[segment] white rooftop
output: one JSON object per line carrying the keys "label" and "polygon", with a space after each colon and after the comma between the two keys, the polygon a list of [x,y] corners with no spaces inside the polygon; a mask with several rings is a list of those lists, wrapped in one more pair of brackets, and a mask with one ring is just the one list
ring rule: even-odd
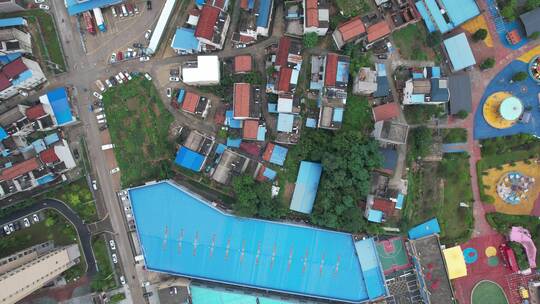
{"label": "white rooftop", "polygon": [[197,63],[195,67],[187,66],[182,67],[182,76],[183,82],[187,84],[198,85],[208,85],[219,84],[220,80],[220,64],[218,56],[197,56]]}

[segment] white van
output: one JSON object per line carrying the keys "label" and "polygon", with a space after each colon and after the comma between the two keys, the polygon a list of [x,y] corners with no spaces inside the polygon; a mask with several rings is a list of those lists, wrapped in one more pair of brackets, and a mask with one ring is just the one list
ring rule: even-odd
{"label": "white van", "polygon": [[125,18],[126,17],[130,14],[128,12],[125,4],[123,4],[121,6],[122,14]]}
{"label": "white van", "polygon": [[96,118],[97,120],[101,120],[106,118],[106,115],[104,114],[99,114],[101,115],[97,115]]}
{"label": "white van", "polygon": [[113,17],[117,17],[117,14],[116,9],[113,5],[111,8],[111,9]]}

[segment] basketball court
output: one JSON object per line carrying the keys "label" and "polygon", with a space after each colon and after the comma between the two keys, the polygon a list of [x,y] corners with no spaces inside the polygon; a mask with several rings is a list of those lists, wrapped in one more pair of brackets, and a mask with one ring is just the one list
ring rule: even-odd
{"label": "basketball court", "polygon": [[377,250],[385,275],[387,275],[391,273],[409,268],[411,264],[406,251],[402,238],[398,237],[379,241],[376,244]]}

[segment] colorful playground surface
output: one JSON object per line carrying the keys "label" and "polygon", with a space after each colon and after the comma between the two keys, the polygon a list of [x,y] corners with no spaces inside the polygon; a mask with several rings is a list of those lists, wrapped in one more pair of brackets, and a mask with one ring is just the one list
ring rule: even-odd
{"label": "colorful playground surface", "polygon": [[411,264],[404,245],[402,237],[397,237],[386,240],[377,241],[376,246],[380,261],[385,275],[387,275],[396,271],[403,270],[409,268]]}
{"label": "colorful playground surface", "polygon": [[[474,139],[481,139],[525,133],[540,136],[540,103],[539,99],[540,89],[540,85],[531,77],[519,82],[511,81],[513,76],[518,72],[528,72],[530,61],[540,54],[540,46],[532,49],[520,57],[509,64],[493,78],[485,90],[480,102],[480,105],[475,115],[474,134]],[[530,119],[521,121],[520,119],[516,119],[514,114],[525,117],[526,111],[530,114]],[[504,117],[508,118],[509,122],[505,122],[500,118]],[[507,101],[505,106],[503,108],[503,101]]]}
{"label": "colorful playground surface", "polygon": [[[471,35],[475,33],[477,30],[481,29],[489,29],[488,28],[485,16],[482,14],[468,21],[461,26],[464,30],[470,33]],[[488,30],[488,33],[486,37],[483,41],[486,45],[488,47],[493,47],[493,40],[491,34]]]}
{"label": "colorful playground surface", "polygon": [[507,304],[508,301],[504,292],[501,286],[496,283],[491,281],[486,280],[480,282],[474,287],[471,298],[471,304],[482,304],[486,303],[495,304]]}
{"label": "colorful playground surface", "polygon": [[515,215],[528,215],[533,214],[535,203],[538,199],[540,194],[540,163],[535,160],[530,160],[529,164],[522,162],[516,162],[514,166],[507,164],[502,166],[502,170],[498,170],[497,168],[493,168],[486,170],[487,174],[482,176],[482,181],[484,185],[488,187],[484,190],[486,194],[494,198],[493,206],[497,212]]}
{"label": "colorful playground surface", "polygon": [[[489,16],[493,21],[500,41],[503,46],[509,49],[516,50],[523,46],[529,41],[527,38],[523,28],[517,19],[511,22],[506,22],[501,15],[496,3],[496,0],[486,0],[486,4],[488,5]],[[509,32],[513,32],[519,35],[519,42],[515,44],[508,43],[507,35]]]}

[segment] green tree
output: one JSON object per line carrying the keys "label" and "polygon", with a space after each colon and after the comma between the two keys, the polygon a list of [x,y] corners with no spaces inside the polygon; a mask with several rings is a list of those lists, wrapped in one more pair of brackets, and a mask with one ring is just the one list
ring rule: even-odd
{"label": "green tree", "polygon": [[311,33],[304,34],[303,39],[303,44],[305,48],[312,48],[316,46],[318,42],[319,37],[318,37],[317,33],[313,32],[309,32]]}
{"label": "green tree", "polygon": [[485,59],[480,65],[480,69],[483,70],[489,69],[494,67],[496,62],[495,62],[494,58],[490,58],[492,57]]}
{"label": "green tree", "polygon": [[[442,41],[442,35],[440,31],[436,31],[429,33],[427,36],[426,43],[428,46],[433,48],[439,46]],[[415,42],[410,42],[413,43]]]}
{"label": "green tree", "polygon": [[472,35],[473,40],[476,42],[480,41],[481,40],[485,40],[487,38],[488,32],[486,29],[480,28]]}
{"label": "green tree", "polygon": [[414,128],[411,133],[410,136],[411,155],[416,158],[419,157],[423,158],[423,157],[427,156],[433,143],[432,132],[430,129],[425,126],[419,126],[421,127]]}
{"label": "green tree", "polygon": [[528,76],[527,72],[521,71],[520,71],[516,73],[512,76],[512,81],[518,82],[526,80],[528,77]]}
{"label": "green tree", "polygon": [[466,119],[468,116],[468,112],[465,110],[460,110],[460,112],[459,110],[457,114],[456,112],[456,116],[460,119]]}
{"label": "green tree", "polygon": [[507,3],[501,10],[501,15],[505,18],[510,21],[512,21],[516,18],[516,14],[517,0],[511,0],[507,2]]}
{"label": "green tree", "polygon": [[530,39],[535,40],[539,38],[540,36],[540,32],[536,31],[537,32],[534,32],[530,35],[529,36]]}
{"label": "green tree", "polygon": [[256,216],[269,219],[278,218],[284,215],[284,209],[271,196],[271,184],[267,182],[260,183],[256,181],[248,175],[241,175],[234,178],[232,183],[234,191],[236,195],[236,201],[233,205],[233,209],[235,213],[241,216],[250,217]]}
{"label": "green tree", "polygon": [[539,7],[540,7],[540,0],[527,0],[526,5],[526,10],[529,11],[533,10]]}
{"label": "green tree", "polygon": [[46,227],[50,227],[54,226],[56,222],[54,218],[52,217],[48,217],[45,221],[45,225]]}

